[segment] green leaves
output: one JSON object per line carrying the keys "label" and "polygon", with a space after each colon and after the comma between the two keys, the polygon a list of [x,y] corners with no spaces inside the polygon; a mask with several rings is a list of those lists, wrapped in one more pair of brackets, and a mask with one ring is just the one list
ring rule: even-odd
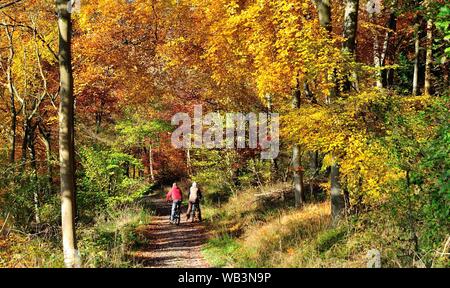
{"label": "green leaves", "polygon": [[[389,126],[393,131],[392,135],[386,138],[386,145],[390,150],[391,154],[390,158],[391,164],[397,166],[407,172],[407,176],[395,185],[396,189],[391,192],[393,201],[389,204],[395,207],[396,218],[402,228],[409,233],[417,235],[419,251],[414,251],[423,255],[424,260],[431,263],[430,255],[436,250],[448,234],[450,225],[450,175],[450,161],[448,155],[450,155],[450,125],[448,121],[448,98],[431,99],[428,105],[419,109],[414,108],[404,109],[390,116]],[[406,101],[407,106],[417,106],[412,102]]]}
{"label": "green leaves", "polygon": [[436,27],[437,27],[442,31],[444,35],[443,39],[446,41],[446,45],[445,52],[449,57],[450,55],[450,44],[449,46],[450,40],[450,6],[446,5],[448,6],[442,6],[439,11],[439,12],[436,17],[436,23],[435,21]]}
{"label": "green leaves", "polygon": [[158,136],[162,133],[171,131],[174,128],[166,121],[158,119],[147,121],[143,119],[138,115],[133,115],[130,119],[124,120],[116,125],[116,130],[120,136],[119,138],[118,145],[122,146],[125,145],[128,147],[138,147],[143,145],[145,141],[150,140],[148,141],[153,142],[160,137]]}
{"label": "green leaves", "polygon": [[84,147],[80,151],[82,169],[80,191],[78,194],[78,199],[79,207],[84,210],[84,214],[90,215],[94,211],[100,207],[112,209],[122,204],[131,203],[145,192],[144,185],[140,179],[130,179],[127,175],[127,168],[134,166],[139,168],[143,167],[141,161],[130,155],[103,147],[98,148]]}

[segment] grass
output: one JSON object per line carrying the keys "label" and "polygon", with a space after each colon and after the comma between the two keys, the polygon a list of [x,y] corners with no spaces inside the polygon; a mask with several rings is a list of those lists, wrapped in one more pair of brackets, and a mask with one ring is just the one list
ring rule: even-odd
{"label": "grass", "polygon": [[[269,267],[276,266],[279,258],[286,253],[291,253],[301,240],[313,238],[322,230],[329,226],[329,220],[328,203],[309,205],[302,210],[290,209],[291,202],[280,200],[272,192],[284,189],[285,185],[279,185],[266,187],[261,190],[252,188],[241,192],[237,195],[231,197],[227,203],[221,207],[207,207],[205,212],[210,220],[210,224],[214,236],[204,250],[204,255],[212,265],[220,267],[226,266],[243,267]],[[264,199],[260,199],[258,195],[266,195]]]}
{"label": "grass", "polygon": [[49,268],[53,267],[56,268],[63,267],[63,260],[62,253],[56,249],[54,245],[51,242],[42,240],[36,237],[32,237],[15,232],[10,232],[9,236],[0,236],[0,267],[7,268],[23,268],[34,267]]}
{"label": "grass", "polygon": [[[205,207],[204,211],[207,216],[213,235],[208,244],[203,250],[204,257],[215,267],[367,267],[367,252],[372,249],[377,249],[381,252],[382,267],[416,267],[410,256],[412,247],[411,243],[400,237],[402,233],[399,228],[388,215],[379,210],[366,213],[362,215],[349,217],[336,226],[332,226],[330,212],[330,203],[326,202],[309,204],[299,209],[291,208],[293,203],[288,200],[284,202],[272,195],[272,191],[279,190],[279,185],[275,187],[265,187],[261,189],[250,189],[242,191],[230,198],[228,202],[220,207]],[[257,195],[269,195],[270,201],[266,199],[260,200]]]}
{"label": "grass", "polygon": [[117,216],[107,221],[101,221],[91,228],[81,230],[80,252],[82,250],[83,267],[135,267],[140,266],[129,255],[131,251],[145,244],[146,240],[140,231],[141,226],[150,222],[150,215],[138,206],[125,209],[116,214]]}
{"label": "grass", "polygon": [[202,254],[208,262],[215,267],[226,267],[230,262],[235,261],[231,257],[238,248],[239,246],[235,239],[227,235],[223,235],[222,237],[218,238],[214,238],[210,240],[206,246],[202,249]]}

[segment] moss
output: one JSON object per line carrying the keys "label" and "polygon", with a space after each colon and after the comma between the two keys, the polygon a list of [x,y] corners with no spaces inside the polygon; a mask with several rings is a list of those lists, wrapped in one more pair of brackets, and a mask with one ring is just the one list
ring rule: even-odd
{"label": "moss", "polygon": [[343,227],[339,227],[333,229],[324,231],[324,232],[319,235],[318,234],[316,248],[319,252],[323,253],[331,249],[334,245],[339,243],[342,242],[346,234],[346,229]]}

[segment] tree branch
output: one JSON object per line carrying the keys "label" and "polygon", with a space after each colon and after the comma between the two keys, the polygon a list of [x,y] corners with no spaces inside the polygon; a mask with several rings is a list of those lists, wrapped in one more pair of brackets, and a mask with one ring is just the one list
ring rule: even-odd
{"label": "tree branch", "polygon": [[58,57],[56,53],[51,47],[49,43],[45,41],[44,37],[39,33],[35,27],[31,27],[31,26],[19,23],[6,23],[2,22],[1,24],[0,22],[0,26],[7,27],[17,27],[24,28],[30,31],[33,35],[36,34],[37,39],[39,39],[46,47],[52,55],[56,61],[57,59],[58,61]]}
{"label": "tree branch", "polygon": [[14,0],[8,3],[2,4],[0,4],[0,10],[16,4],[24,0]]}

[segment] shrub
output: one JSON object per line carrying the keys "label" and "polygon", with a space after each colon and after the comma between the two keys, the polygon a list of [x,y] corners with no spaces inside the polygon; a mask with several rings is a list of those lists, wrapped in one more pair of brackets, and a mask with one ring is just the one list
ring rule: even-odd
{"label": "shrub", "polygon": [[139,179],[132,179],[127,177],[126,173],[127,166],[132,165],[140,166],[141,164],[137,159],[127,154],[106,149],[90,148],[85,147],[80,149],[82,170],[80,168],[80,180],[79,191],[77,195],[78,206],[83,217],[93,218],[95,216],[94,212],[100,209],[105,209],[110,211],[132,203],[148,191],[148,186]]}

